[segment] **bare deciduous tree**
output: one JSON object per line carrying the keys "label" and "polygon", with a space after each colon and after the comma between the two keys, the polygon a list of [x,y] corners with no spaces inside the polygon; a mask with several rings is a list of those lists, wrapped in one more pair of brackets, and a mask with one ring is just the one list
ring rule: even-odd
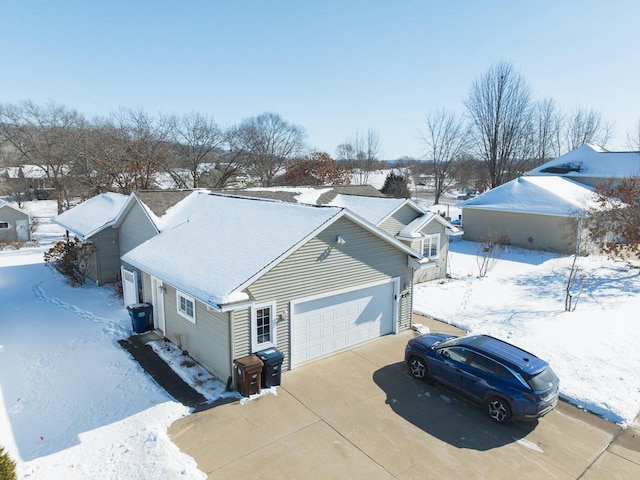
{"label": "bare deciduous tree", "polygon": [[374,170],[379,166],[380,160],[380,140],[378,132],[370,128],[366,134],[356,132],[355,136],[337,147],[336,154],[338,160],[347,162],[349,166],[353,171],[355,183],[361,185],[367,185],[370,172]]}
{"label": "bare deciduous tree", "polygon": [[571,151],[585,144],[594,143],[604,147],[609,140],[613,129],[613,125],[604,120],[599,112],[592,110],[585,110],[580,108],[566,118],[564,134],[566,150]]}
{"label": "bare deciduous tree", "polygon": [[420,135],[426,148],[426,158],[432,162],[434,189],[434,203],[438,204],[441,196],[455,181],[454,172],[456,161],[462,157],[466,149],[469,130],[463,119],[459,117],[454,113],[443,109],[429,112],[426,121],[426,131]]}
{"label": "bare deciduous tree", "polygon": [[0,136],[18,151],[21,163],[27,163],[37,166],[42,172],[54,189],[58,207],[58,212],[62,212],[68,203],[67,194],[67,188],[70,184],[69,175],[73,165],[73,153],[70,147],[74,131],[82,127],[85,121],[81,115],[75,111],[54,103],[49,103],[42,107],[37,105],[31,101],[25,101],[17,105],[11,104],[3,105],[0,109]]}
{"label": "bare deciduous tree", "polygon": [[277,114],[269,112],[244,120],[236,131],[236,140],[239,144],[240,150],[247,153],[251,159],[249,167],[252,173],[257,176],[262,186],[272,186],[275,176],[283,173],[288,161],[301,152],[304,146],[305,132],[302,127],[288,123]]}
{"label": "bare deciduous tree", "polygon": [[196,112],[192,112],[173,119],[172,139],[179,153],[179,165],[188,171],[189,176],[187,181],[179,170],[169,169],[169,172],[179,186],[183,188],[191,187],[195,188],[200,187],[200,178],[202,174],[210,173],[215,164],[215,152],[222,146],[224,139],[224,133],[212,117],[208,117]]}
{"label": "bare deciduous tree", "polygon": [[532,111],[532,102],[530,88],[522,75],[513,70],[512,64],[502,62],[493,66],[481,77],[474,81],[465,104],[471,121],[473,135],[478,151],[478,155],[485,163],[489,173],[491,188],[498,186],[516,177],[522,169],[521,162],[528,157],[527,144],[530,138]]}
{"label": "bare deciduous tree", "polygon": [[627,133],[627,147],[632,151],[640,152],[640,118],[636,124],[634,128],[631,132]]}

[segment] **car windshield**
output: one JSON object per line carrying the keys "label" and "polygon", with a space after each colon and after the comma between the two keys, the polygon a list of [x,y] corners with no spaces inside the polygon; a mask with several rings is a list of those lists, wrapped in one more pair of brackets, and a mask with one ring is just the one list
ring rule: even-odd
{"label": "car windshield", "polygon": [[525,376],[526,381],[530,385],[533,390],[538,391],[548,390],[554,386],[559,382],[558,378],[551,368],[548,367],[543,370],[537,374],[529,376]]}

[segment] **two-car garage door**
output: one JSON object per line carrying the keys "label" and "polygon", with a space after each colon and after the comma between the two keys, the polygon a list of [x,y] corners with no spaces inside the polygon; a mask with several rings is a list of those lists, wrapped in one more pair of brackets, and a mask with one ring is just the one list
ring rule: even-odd
{"label": "two-car garage door", "polygon": [[391,281],[383,284],[379,284],[352,291],[334,294],[318,298],[291,302],[291,361],[292,367],[313,359],[392,332],[394,328],[395,282]]}

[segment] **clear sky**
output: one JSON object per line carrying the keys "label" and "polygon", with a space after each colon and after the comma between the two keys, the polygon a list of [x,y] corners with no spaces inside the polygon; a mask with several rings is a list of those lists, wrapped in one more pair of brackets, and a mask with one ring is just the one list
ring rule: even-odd
{"label": "clear sky", "polygon": [[308,145],[334,155],[336,146],[355,134],[371,128],[379,132],[383,158],[424,155],[419,136],[429,110],[448,108],[461,112],[472,82],[496,62],[510,61],[531,85],[535,98],[552,98],[566,112],[581,107],[600,111],[605,119],[615,124],[615,137],[607,147],[624,150],[626,137],[640,118],[640,0],[503,0],[380,1],[376,0],[219,1],[107,0],[0,0],[0,104],[30,99],[38,103],[52,101],[74,108],[89,117],[105,115],[121,107],[142,108],[153,114],[197,111],[211,115],[224,127],[269,110],[280,115],[286,120],[306,128]]}

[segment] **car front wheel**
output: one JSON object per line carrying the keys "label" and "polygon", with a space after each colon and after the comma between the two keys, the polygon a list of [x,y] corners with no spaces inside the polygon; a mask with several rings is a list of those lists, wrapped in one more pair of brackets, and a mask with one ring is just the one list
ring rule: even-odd
{"label": "car front wheel", "polygon": [[427,378],[428,370],[427,365],[423,359],[416,357],[412,357],[409,362],[409,366],[411,374],[414,378],[421,379]]}
{"label": "car front wheel", "polygon": [[511,409],[508,403],[505,399],[495,396],[493,396],[488,399],[487,404],[488,413],[491,418],[498,423],[504,424],[510,421],[512,416]]}

